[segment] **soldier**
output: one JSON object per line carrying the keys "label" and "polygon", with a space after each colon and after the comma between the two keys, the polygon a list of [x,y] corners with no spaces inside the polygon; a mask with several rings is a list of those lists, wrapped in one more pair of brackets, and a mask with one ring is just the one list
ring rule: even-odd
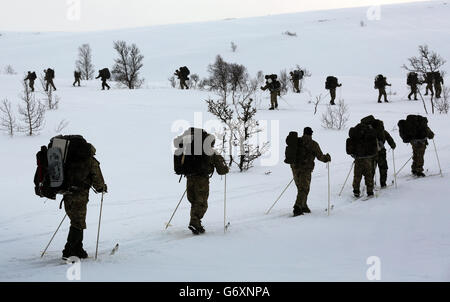
{"label": "soldier", "polygon": [[34,91],[34,83],[37,77],[35,72],[28,71],[27,77],[23,80],[25,81],[29,80],[29,86],[31,89],[33,93]]}
{"label": "soldier", "polygon": [[303,70],[295,70],[292,72],[290,72],[291,80],[293,82],[294,92],[299,93],[301,92],[299,87],[300,83],[300,81],[303,77],[304,73]]}
{"label": "soldier", "polygon": [[[217,153],[214,149],[215,138],[202,129],[194,128],[190,128],[182,135],[174,139],[174,146],[180,150],[184,150],[175,156],[175,173],[186,176],[187,180],[187,199],[191,204],[190,221],[188,227],[194,235],[204,234],[205,230],[201,222],[208,208],[209,186],[209,179],[215,169],[219,175],[224,175],[228,173],[229,169],[223,157]],[[197,145],[203,147],[197,155]],[[201,161],[194,156],[201,155]],[[176,158],[180,158],[179,162]],[[197,143],[196,141],[202,139]]]}
{"label": "soldier", "polygon": [[443,78],[440,73],[441,72],[435,72],[434,80],[434,84],[435,90],[436,98],[440,98],[441,96],[442,90],[442,86],[444,83]]}
{"label": "soldier", "polygon": [[326,80],[326,83],[325,88],[329,90],[331,98],[330,103],[331,105],[335,105],[336,93],[336,88],[342,86],[342,84],[339,84],[337,78],[333,76],[328,76]]}
{"label": "soldier", "polygon": [[424,162],[424,155],[428,144],[428,140],[426,139],[432,139],[434,138],[434,134],[429,127],[426,127],[426,137],[422,139],[412,139],[411,142],[412,147],[413,151],[413,162],[411,168],[413,176],[414,175],[418,177],[424,177],[427,176],[423,173],[424,169],[423,170]]}
{"label": "soldier", "polygon": [[188,77],[190,73],[189,69],[185,66],[184,67],[180,67],[179,69],[175,71],[174,76],[175,74],[180,81],[180,87],[182,90],[185,89],[189,89],[188,84],[187,86],[186,81],[189,81],[189,77]]}
{"label": "soldier", "polygon": [[72,184],[74,184],[70,194],[65,194],[63,199],[64,203],[64,207],[71,224],[67,240],[67,242],[63,251],[63,258],[68,258],[72,256],[75,256],[81,259],[87,258],[89,256],[83,248],[83,230],[86,229],[86,222],[87,206],[89,199],[89,191],[92,186],[98,193],[107,193],[107,186],[104,181],[99,163],[94,157],[96,152],[95,148],[90,144],[91,151],[91,155],[86,161],[74,163],[69,172],[68,171],[69,178],[73,180]]}
{"label": "soldier", "polygon": [[290,165],[295,183],[298,191],[296,200],[293,211],[294,217],[311,212],[307,204],[307,199],[310,189],[311,175],[315,165],[314,161],[316,158],[321,161],[326,163],[332,160],[329,154],[324,155],[318,143],[312,139],[313,130],[309,127],[305,127],[303,132],[303,136],[298,139],[298,144],[297,149],[300,151],[295,153],[298,155],[295,163]]}
{"label": "soldier", "polygon": [[419,82],[417,73],[413,72],[412,72],[408,74],[407,81],[407,85],[409,85],[411,89],[411,91],[409,95],[408,94],[408,99],[411,100],[411,96],[414,95],[414,100],[418,100],[417,98],[418,86]]}
{"label": "soldier", "polygon": [[55,76],[54,70],[49,68],[45,70],[44,71],[44,75],[45,73],[44,79],[46,82],[46,86],[45,91],[47,92],[50,85],[55,91],[57,90],[53,82],[53,80]]}
{"label": "soldier", "polygon": [[81,73],[80,71],[74,71],[74,76],[75,80],[73,84],[74,88],[75,86],[75,85],[77,82],[79,87],[80,87]]}
{"label": "soldier", "polygon": [[99,70],[99,73],[96,79],[101,78],[102,84],[102,90],[105,90],[105,86],[108,90],[110,90],[110,86],[106,83],[107,79],[111,78],[110,77],[110,74],[109,69],[106,68],[102,70]]}
{"label": "soldier", "polygon": [[426,87],[426,91],[425,95],[428,95],[428,91],[430,91],[432,97],[433,95],[434,97],[433,85],[434,77],[432,72],[429,72],[424,74],[424,83],[428,84],[427,85]]}
{"label": "soldier", "polygon": [[281,89],[280,91],[281,86],[280,82],[277,79],[277,75],[273,74],[271,75],[267,75],[265,76],[266,80],[266,85],[260,88],[264,91],[268,89],[269,89],[270,92],[271,106],[268,110],[273,110],[278,108],[278,106],[277,97],[281,95]]}
{"label": "soldier", "polygon": [[386,90],[385,87],[387,86],[391,86],[391,84],[387,83],[387,79],[383,75],[379,75],[376,77],[375,84],[375,89],[377,89],[379,90],[378,103],[382,103],[381,101],[382,95],[384,98],[384,102],[388,103]]}

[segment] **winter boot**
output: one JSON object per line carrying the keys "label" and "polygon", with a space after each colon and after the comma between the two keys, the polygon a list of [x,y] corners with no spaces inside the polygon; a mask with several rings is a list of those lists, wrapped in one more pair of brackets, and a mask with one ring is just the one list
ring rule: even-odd
{"label": "winter boot", "polygon": [[83,230],[77,230],[77,234],[78,236],[77,238],[78,240],[74,250],[76,254],[77,257],[81,259],[85,259],[88,258],[88,254],[87,253],[83,248],[83,242],[82,244],[83,238]]}
{"label": "winter boot", "polygon": [[307,205],[303,207],[302,208],[302,212],[305,213],[311,213],[311,211]]}
{"label": "winter boot", "polygon": [[198,235],[203,233],[205,232],[204,228],[200,225],[201,226],[192,225],[192,224],[187,227],[192,231],[192,232],[194,235]]}
{"label": "winter boot", "polygon": [[293,215],[295,217],[301,215],[303,215],[303,211],[300,207],[294,206]]}
{"label": "winter boot", "polygon": [[65,258],[68,258],[72,256],[76,256],[74,250],[76,242],[76,229],[72,227],[70,227],[69,232],[67,239],[67,242],[63,251],[62,250],[63,256],[61,257]]}
{"label": "winter boot", "polygon": [[417,172],[416,175],[418,177],[425,177],[426,175],[422,172]]}

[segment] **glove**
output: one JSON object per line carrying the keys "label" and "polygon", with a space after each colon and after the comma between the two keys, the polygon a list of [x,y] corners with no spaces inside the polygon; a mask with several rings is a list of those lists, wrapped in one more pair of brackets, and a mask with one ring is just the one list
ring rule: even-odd
{"label": "glove", "polygon": [[396,144],[395,143],[391,146],[391,147],[393,151],[396,147]]}
{"label": "glove", "polygon": [[105,183],[104,185],[99,191],[98,189],[98,193],[108,193],[107,190],[107,186]]}
{"label": "glove", "polygon": [[327,153],[325,156],[326,158],[326,162],[331,162],[331,155]]}

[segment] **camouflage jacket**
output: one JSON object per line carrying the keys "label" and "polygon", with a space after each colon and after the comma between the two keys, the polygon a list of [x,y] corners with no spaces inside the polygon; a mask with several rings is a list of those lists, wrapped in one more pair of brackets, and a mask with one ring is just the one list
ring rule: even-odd
{"label": "camouflage jacket", "polygon": [[220,155],[216,153],[215,153],[210,157],[209,158],[209,174],[211,174],[216,170],[219,175],[224,175],[228,173],[229,172],[229,168],[225,162],[224,158]]}
{"label": "camouflage jacket", "polygon": [[314,162],[316,158],[323,162],[328,162],[329,158],[325,155],[323,153],[319,145],[316,141],[312,140],[312,137],[308,135],[303,135],[300,139],[302,145],[304,149],[304,153],[301,159],[299,159],[298,163],[291,165],[293,168],[303,170],[313,171],[315,166]]}
{"label": "camouflage jacket", "polygon": [[72,163],[67,167],[68,171],[66,176],[66,180],[71,187],[71,189],[76,191],[89,190],[92,186],[97,192],[102,192],[105,188],[105,184],[103,176],[100,168],[100,164],[94,156],[91,156],[88,160],[81,162]]}
{"label": "camouflage jacket", "polygon": [[429,127],[427,127],[426,132],[427,133],[426,138],[422,139],[415,139],[411,140],[411,144],[413,145],[417,145],[421,144],[428,145],[428,143],[427,139],[432,139],[434,138],[434,134]]}
{"label": "camouflage jacket", "polygon": [[391,135],[386,131],[384,131],[384,135],[385,139],[384,141],[380,142],[382,146],[381,145],[382,149],[385,149],[384,145],[386,141],[388,142],[389,146],[393,149],[395,149],[396,145],[396,144]]}

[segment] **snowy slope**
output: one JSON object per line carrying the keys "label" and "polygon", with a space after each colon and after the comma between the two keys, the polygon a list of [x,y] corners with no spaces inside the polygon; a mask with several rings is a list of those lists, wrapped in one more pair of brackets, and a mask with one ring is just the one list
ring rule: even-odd
{"label": "snowy slope", "polygon": [[[0,135],[0,250],[0,281],[65,281],[67,267],[58,264],[69,226],[66,220],[43,260],[39,256],[64,214],[58,207],[59,201],[46,201],[35,196],[32,182],[35,166],[35,152],[52,137],[59,122],[64,119],[70,122],[64,133],[80,133],[96,146],[97,153],[110,193],[105,196],[99,262],[87,261],[82,264],[82,281],[366,281],[367,257],[377,256],[381,259],[382,281],[450,281],[450,191],[447,175],[450,171],[450,140],[448,115],[429,116],[429,124],[435,134],[444,177],[434,176],[419,180],[410,180],[408,165],[398,178],[398,189],[391,187],[372,200],[352,202],[350,184],[340,198],[338,194],[353,160],[345,154],[346,131],[325,130],[321,126],[320,115],[327,108],[324,101],[314,117],[310,96],[324,94],[324,77],[329,74],[337,74],[344,85],[338,93],[350,107],[349,127],[370,113],[381,119],[397,143],[396,164],[398,169],[412,155],[410,146],[402,143],[396,128],[397,121],[411,113],[423,113],[422,102],[408,102],[405,72],[400,67],[408,57],[416,54],[417,45],[425,43],[449,59],[450,6],[438,1],[382,7],[381,20],[360,27],[359,22],[365,18],[366,9],[360,8],[245,19],[94,33],[3,33],[0,37],[0,67],[10,64],[19,72],[16,76],[0,75],[0,98],[8,98],[16,107],[23,73],[32,69],[38,72],[49,66],[56,70],[57,95],[61,97],[60,109],[47,113],[45,129],[36,137],[17,136],[12,139],[4,135]],[[314,73],[306,82],[307,92],[300,95],[290,93],[279,101],[280,111],[268,111],[268,94],[259,94],[259,119],[279,121],[279,135],[269,138],[280,157],[274,166],[258,166],[245,173],[234,171],[227,176],[227,213],[231,225],[228,233],[223,235],[223,179],[216,175],[212,178],[209,206],[204,222],[207,234],[195,238],[187,228],[190,204],[184,199],[168,231],[164,227],[184,190],[185,180],[180,183],[172,168],[171,141],[181,130],[172,131],[172,125],[178,120],[194,121],[194,112],[202,112],[204,121],[211,120],[203,100],[215,95],[202,91],[182,91],[169,88],[167,79],[178,66],[188,65],[193,73],[206,77],[206,69],[218,53],[226,60],[245,64],[253,75],[259,70],[272,74],[299,64]],[[314,128],[314,137],[332,157],[331,172],[333,213],[327,217],[327,172],[325,164],[316,163],[309,199],[312,215],[290,218],[296,192],[292,186],[269,215],[263,215],[292,177],[289,167],[283,163],[284,139],[290,130],[301,131],[306,125]],[[72,88],[72,76],[78,45],[89,42],[93,49],[96,68],[111,67],[114,56],[111,42],[117,39],[135,42],[146,56],[143,74],[147,81],[144,89],[133,91],[117,89],[101,92],[99,81],[84,82],[81,88]],[[100,196],[92,193],[88,209],[88,229],[85,234],[85,247],[90,255],[94,255]],[[391,104],[377,104],[372,78],[379,73],[386,74],[392,85]],[[431,144],[425,156],[426,174],[436,174],[440,170]],[[109,250],[118,242],[121,248],[115,256],[108,256]],[[287,30],[298,33],[297,39],[281,34]],[[239,46],[235,54],[230,49],[231,40]],[[392,163],[392,154],[388,152],[388,163]],[[392,182],[392,168],[387,181]]]}

